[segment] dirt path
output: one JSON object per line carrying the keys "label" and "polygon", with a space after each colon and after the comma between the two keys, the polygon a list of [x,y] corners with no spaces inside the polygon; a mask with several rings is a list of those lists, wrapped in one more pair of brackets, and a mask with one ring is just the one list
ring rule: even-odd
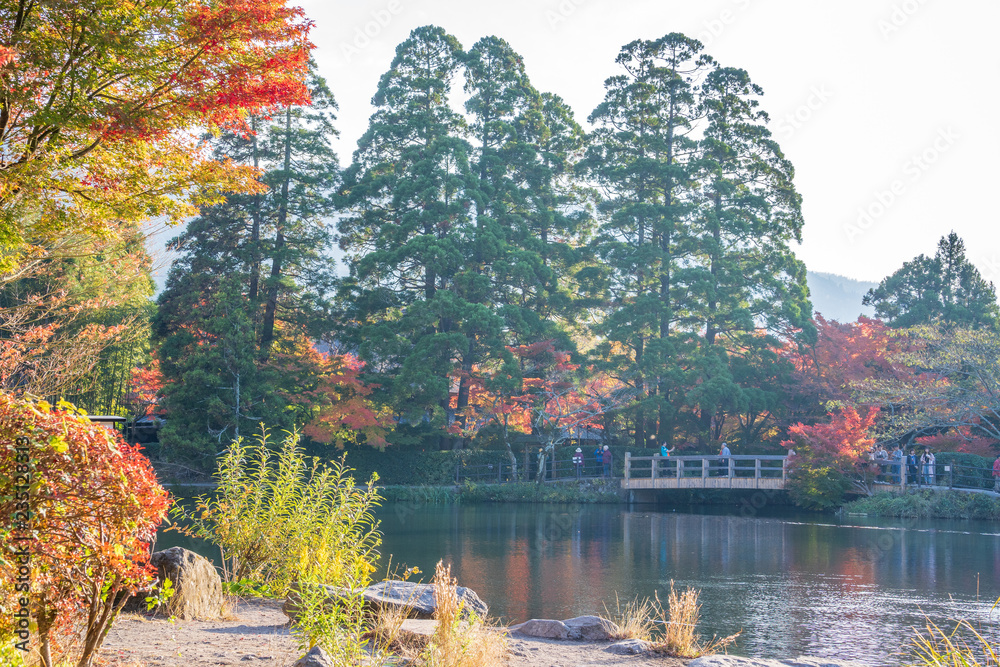
{"label": "dirt path", "polygon": [[[208,667],[227,665],[290,667],[300,655],[279,601],[257,598],[237,604],[234,620],[212,621],[170,621],[160,618],[149,618],[139,615],[125,615],[116,622],[104,644],[99,660],[102,665],[118,667],[151,667],[155,666]],[[685,661],[659,656],[624,656],[611,654],[604,650],[609,643],[569,642],[523,638],[511,638],[509,667],[585,667],[611,665],[627,665],[631,667],[683,667]]]}

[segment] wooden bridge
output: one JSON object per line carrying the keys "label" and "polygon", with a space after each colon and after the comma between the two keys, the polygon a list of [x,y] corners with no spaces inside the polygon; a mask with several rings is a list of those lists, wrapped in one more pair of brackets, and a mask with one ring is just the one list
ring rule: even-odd
{"label": "wooden bridge", "polygon": [[744,455],[718,456],[670,456],[634,457],[626,452],[622,488],[629,490],[703,489],[756,489],[783,490],[787,477],[787,457],[775,455],[748,456]]}
{"label": "wooden bridge", "polygon": [[[634,492],[640,492],[648,498],[651,491],[682,489],[784,490],[788,475],[788,456],[773,456],[732,455],[728,457],[706,456],[634,457],[626,452],[622,488]],[[992,470],[951,463],[939,463],[927,474],[918,474],[915,479],[908,473],[906,464],[887,460],[872,461],[874,472],[865,485],[873,492],[887,491],[900,493],[920,489],[939,491],[951,490],[995,496],[1000,496],[993,488]]]}

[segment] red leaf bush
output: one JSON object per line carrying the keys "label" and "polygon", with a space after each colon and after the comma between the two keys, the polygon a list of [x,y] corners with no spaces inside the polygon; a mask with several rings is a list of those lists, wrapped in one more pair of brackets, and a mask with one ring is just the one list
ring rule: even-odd
{"label": "red leaf bush", "polygon": [[[157,481],[153,469],[139,447],[127,444],[117,434],[92,423],[67,403],[54,408],[44,402],[33,402],[0,393],[0,545],[0,636],[12,634],[11,619],[20,598],[28,597],[34,623],[32,643],[38,649],[42,663],[51,667],[58,636],[75,631],[81,634],[77,667],[89,667],[115,617],[128,596],[151,582],[154,571],[149,565],[150,547],[168,508],[168,494]],[[31,594],[13,590],[19,565],[17,549],[27,544],[30,550]],[[25,474],[30,475],[30,487],[19,487]],[[28,522],[23,518],[24,502],[28,502]]]}

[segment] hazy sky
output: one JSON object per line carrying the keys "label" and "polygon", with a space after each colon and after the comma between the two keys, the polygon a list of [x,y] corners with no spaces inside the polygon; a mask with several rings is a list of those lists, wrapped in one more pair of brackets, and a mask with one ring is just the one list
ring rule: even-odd
{"label": "hazy sky", "polygon": [[614,60],[621,46],[637,38],[653,39],[675,30],[700,39],[720,64],[744,68],[765,91],[763,106],[772,118],[771,128],[796,170],[796,184],[804,199],[805,232],[797,253],[810,270],[831,272],[862,280],[880,280],[920,253],[933,254],[937,240],[954,228],[966,242],[968,255],[986,278],[1000,284],[1000,234],[994,202],[1000,156],[997,28],[1000,11],[998,0],[686,0],[554,0],[490,2],[452,0],[304,0],[301,4],[314,23],[315,56],[339,103],[340,161],[346,165],[367,123],[379,76],[389,67],[396,46],[417,26],[436,23],[455,35],[466,49],[487,34],[499,35],[521,54],[534,87],[563,96],[582,123],[603,97],[603,80],[618,72]]}
{"label": "hazy sky", "polygon": [[725,0],[714,1],[556,0],[481,2],[454,0],[367,0],[358,2],[307,0],[301,3],[315,25],[316,58],[339,103],[340,160],[346,164],[366,126],[379,76],[389,67],[396,46],[414,27],[435,23],[455,35],[466,49],[484,35],[494,34],[508,41],[523,57],[534,87],[561,95],[572,106],[581,124],[603,97],[603,80],[617,72],[614,60],[621,46],[637,38],[652,39],[677,30],[702,41],[720,64],[744,68],[765,91],[763,102],[776,137],[796,169],[796,184],[804,199],[805,228],[798,254],[811,270],[833,272],[859,279],[879,280],[919,253],[932,254],[938,239],[954,228],[966,242],[969,255],[986,277],[1000,284],[1000,230],[996,217],[1000,152],[997,36],[1000,2],[989,0]]}

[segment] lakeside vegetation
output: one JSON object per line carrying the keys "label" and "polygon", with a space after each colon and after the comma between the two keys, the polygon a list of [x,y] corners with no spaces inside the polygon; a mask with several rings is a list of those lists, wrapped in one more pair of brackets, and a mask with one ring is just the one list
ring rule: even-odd
{"label": "lakeside vegetation", "polygon": [[902,494],[888,493],[880,493],[873,496],[852,501],[843,506],[843,511],[847,514],[863,514],[875,517],[963,519],[988,520],[993,521],[1000,520],[1000,498],[987,495],[943,490],[936,491],[922,490]]}
{"label": "lakeside vegetation", "polygon": [[[83,628],[62,659],[92,666],[125,596],[151,584],[149,545],[170,501],[141,449],[91,425],[65,396],[91,413],[110,413],[161,426],[149,454],[217,478],[220,487],[195,509],[174,507],[193,533],[221,549],[226,587],[285,595],[296,586],[331,585],[351,591],[334,609],[305,592],[294,631],[304,649],[319,644],[344,663],[360,660],[370,627],[355,593],[372,578],[380,534],[372,516],[382,478],[386,498],[402,502],[622,502],[616,482],[542,483],[548,465],[570,460],[573,442],[606,443],[619,476],[626,451],[649,455],[662,446],[713,454],[726,442],[734,453],[797,451],[790,496],[803,507],[836,508],[848,490],[868,490],[876,468],[866,455],[877,443],[903,444],[991,460],[1000,442],[1000,317],[994,288],[969,261],[963,239],[945,230],[933,254],[908,261],[865,295],[878,317],[839,324],[813,312],[796,246],[805,223],[791,163],[770,130],[762,90],[738,63],[718,63],[699,41],[675,32],[622,45],[586,130],[560,95],[535,89],[522,56],[499,36],[485,35],[467,48],[442,26],[418,26],[399,45],[373,96],[374,113],[346,169],[333,151],[337,101],[310,55],[310,20],[280,0],[139,3],[69,0],[57,6],[27,1],[0,7],[3,160],[0,171],[0,636],[7,646],[27,632],[13,614],[30,607],[34,657],[47,667],[59,664],[57,634]],[[995,498],[918,493],[858,500],[850,508],[886,516],[1000,518]],[[144,226],[154,219],[182,223],[166,287],[153,304]],[[446,615],[421,664],[446,663],[468,627]],[[466,466],[509,464],[515,483],[447,486]],[[33,540],[34,596],[25,604],[14,585],[23,566],[15,541]],[[245,449],[240,438],[264,425],[290,435]],[[456,584],[444,570],[435,579],[445,597]],[[346,448],[357,461],[355,478],[339,457]],[[340,276],[331,258],[338,247],[349,270]],[[700,503],[723,497],[690,491]]]}

